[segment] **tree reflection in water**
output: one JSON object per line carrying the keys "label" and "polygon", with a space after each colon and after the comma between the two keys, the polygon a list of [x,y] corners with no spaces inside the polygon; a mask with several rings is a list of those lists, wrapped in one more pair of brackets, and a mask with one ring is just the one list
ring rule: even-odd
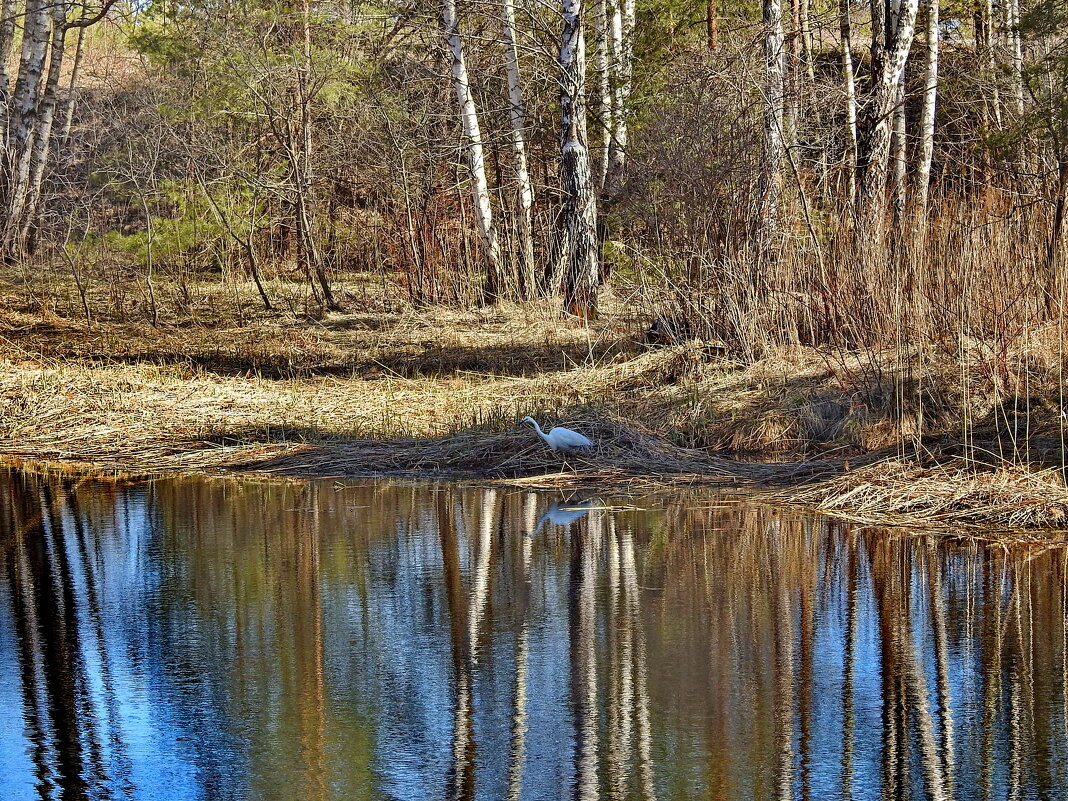
{"label": "tree reflection in water", "polygon": [[1059,546],[990,547],[848,525],[755,504],[725,504],[697,494],[638,499],[639,510],[507,489],[185,479],[132,485],[6,473],[0,500],[0,798],[314,799],[439,798],[474,799],[802,799],[1068,797],[1067,551]]}

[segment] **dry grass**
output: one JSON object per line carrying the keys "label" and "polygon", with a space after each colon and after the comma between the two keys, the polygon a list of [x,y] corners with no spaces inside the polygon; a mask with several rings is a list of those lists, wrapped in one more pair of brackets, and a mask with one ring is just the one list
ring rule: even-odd
{"label": "dry grass", "polygon": [[[74,462],[97,469],[150,473],[184,470],[250,470],[307,475],[381,475],[519,478],[558,472],[565,480],[614,482],[642,476],[649,480],[694,481],[752,480],[784,476],[784,467],[735,461],[676,446],[634,423],[619,422],[575,403],[620,380],[611,367],[546,375],[537,379],[468,377],[464,381],[388,378],[373,380],[319,378],[286,381],[193,374],[178,367],[49,365],[0,359],[0,454],[9,458]],[[565,461],[551,453],[529,428],[517,427],[517,420],[529,411],[570,405],[569,423],[592,437],[598,445],[592,453]],[[646,370],[656,370],[663,358],[648,356]]]}
{"label": "dry grass", "polygon": [[960,466],[920,467],[914,463],[895,459],[870,465],[818,484],[795,489],[785,496],[788,500],[858,520],[882,525],[893,523],[922,528],[995,528],[1005,533],[1039,529],[1068,530],[1068,494],[1061,471],[1048,470],[1039,472],[1008,468],[981,470]]}
{"label": "dry grass", "polygon": [[[9,459],[79,465],[81,469],[142,475],[181,471],[256,471],[288,475],[380,475],[470,478],[557,484],[788,482],[837,474],[845,462],[859,466],[918,443],[943,454],[987,452],[1017,466],[999,471],[950,468],[923,471],[902,463],[880,464],[792,492],[791,498],[863,519],[1048,528],[1068,506],[1062,482],[1019,466],[1059,462],[1058,355],[1056,332],[1037,330],[1010,349],[992,351],[984,342],[959,342],[953,355],[944,348],[890,352],[781,347],[744,366],[705,341],[650,348],[641,343],[642,322],[629,315],[626,298],[606,296],[603,319],[589,325],[560,317],[551,303],[516,304],[465,311],[386,304],[364,286],[347,287],[348,313],[314,317],[237,309],[208,284],[193,293],[206,306],[186,320],[172,298],[155,327],[123,305],[94,297],[101,311],[86,325],[73,290],[58,279],[48,298],[11,279],[0,290],[0,455]],[[516,421],[530,413],[546,424],[567,423],[596,439],[597,450],[565,464]],[[161,284],[156,298],[165,300],[175,287]]]}

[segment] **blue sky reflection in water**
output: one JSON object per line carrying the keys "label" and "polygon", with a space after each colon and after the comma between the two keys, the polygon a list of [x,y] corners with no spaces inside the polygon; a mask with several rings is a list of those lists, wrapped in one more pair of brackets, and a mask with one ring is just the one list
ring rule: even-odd
{"label": "blue sky reflection in water", "polygon": [[1068,668],[1065,664],[1068,554],[1062,547],[988,547],[846,525],[754,504],[723,505],[699,494],[640,499],[641,509],[605,509],[601,498],[583,515],[559,495],[456,487],[178,479],[133,486],[45,479],[0,473],[0,799],[503,799],[1068,798]]}

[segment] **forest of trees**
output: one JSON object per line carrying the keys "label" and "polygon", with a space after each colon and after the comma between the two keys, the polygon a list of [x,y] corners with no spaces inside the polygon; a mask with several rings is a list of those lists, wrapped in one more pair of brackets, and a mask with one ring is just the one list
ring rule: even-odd
{"label": "forest of trees", "polygon": [[826,2],[641,0],[366,3],[201,0],[144,3],[4,0],[0,18],[0,117],[4,134],[0,194],[3,257],[10,264],[64,270],[78,285],[133,273],[148,283],[147,315],[156,322],[153,277],[166,276],[184,286],[205,275],[242,276],[266,310],[273,308],[271,278],[306,281],[311,304],[323,311],[345,307],[344,276],[362,272],[389,276],[413,303],[473,305],[554,295],[573,315],[595,317],[604,286],[624,283],[663,339],[713,339],[746,356],[777,342],[865,344],[954,332],[986,340],[1062,318],[1065,206],[1068,193],[1068,2],[1061,0]]}

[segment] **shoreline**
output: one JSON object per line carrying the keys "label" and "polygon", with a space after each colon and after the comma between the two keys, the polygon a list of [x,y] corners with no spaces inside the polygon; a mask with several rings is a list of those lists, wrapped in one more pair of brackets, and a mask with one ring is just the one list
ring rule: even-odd
{"label": "shoreline", "polygon": [[[702,341],[647,348],[621,309],[592,324],[561,318],[553,308],[537,303],[468,311],[440,308],[337,314],[320,321],[272,317],[238,326],[224,318],[202,326],[97,321],[90,332],[71,319],[35,310],[11,295],[0,309],[0,460],[86,474],[147,477],[174,474],[240,475],[494,482],[530,487],[651,488],[710,486],[766,493],[775,500],[869,523],[932,528],[1024,528],[1035,531],[1068,528],[1068,495],[1062,471],[1056,360],[1033,372],[1024,402],[970,376],[967,394],[956,389],[960,364],[879,351],[825,353],[814,348],[784,347],[743,365]],[[547,426],[565,424],[594,439],[595,452],[564,465],[520,419],[530,414]],[[923,365],[923,406],[914,411],[885,378]],[[1032,356],[1051,360],[1056,352],[1043,345]]]}

